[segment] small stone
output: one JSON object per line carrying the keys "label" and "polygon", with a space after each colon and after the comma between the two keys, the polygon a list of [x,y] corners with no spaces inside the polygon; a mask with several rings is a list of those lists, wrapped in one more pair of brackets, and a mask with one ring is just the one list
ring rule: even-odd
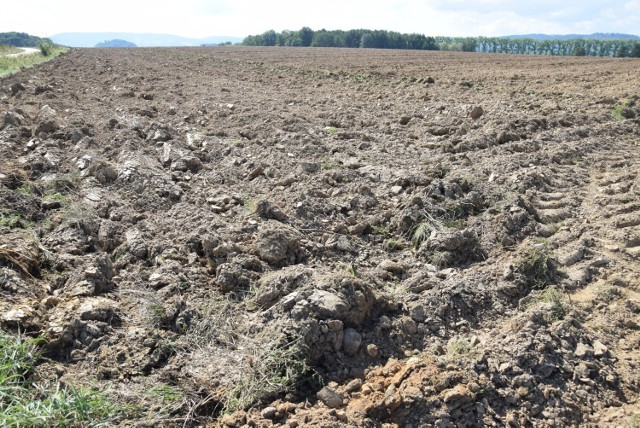
{"label": "small stone", "polygon": [[264,408],[261,412],[261,416],[266,419],[272,419],[275,417],[277,410],[275,407],[270,407],[272,406]]}
{"label": "small stone", "polygon": [[289,420],[288,420],[286,424],[287,424],[288,428],[295,428],[299,427],[299,423],[297,420],[293,419]]}
{"label": "small stone", "polygon": [[384,315],[379,318],[379,325],[381,329],[388,329],[392,326],[391,321],[387,316]]}
{"label": "small stone", "polygon": [[323,387],[317,394],[317,398],[329,408],[338,408],[342,406],[344,399],[342,395],[334,389],[330,387]]}
{"label": "small stone", "polygon": [[477,106],[473,108],[469,114],[469,118],[470,117],[475,120],[476,119],[480,118],[484,113],[483,107]]}
{"label": "small stone", "polygon": [[543,364],[536,368],[536,373],[542,378],[547,378],[552,375],[556,368],[554,365],[548,364]]}
{"label": "small stone", "polygon": [[504,280],[509,280],[513,279],[514,275],[514,269],[513,265],[509,264],[504,268],[502,276]]}
{"label": "small stone", "polygon": [[385,260],[380,263],[380,267],[386,271],[397,274],[401,274],[405,272],[406,268],[405,266],[399,263],[395,262],[391,260]]}
{"label": "small stone", "polygon": [[588,379],[590,374],[590,371],[586,364],[582,363],[579,363],[574,369],[574,378],[581,379]]}
{"label": "small stone", "polygon": [[417,323],[412,319],[408,317],[404,317],[402,321],[402,325],[403,329],[406,333],[411,335],[416,333],[417,331]]}
{"label": "small stone", "polygon": [[384,404],[388,411],[392,412],[398,408],[399,408],[402,403],[403,402],[402,397],[397,394],[393,393],[395,394],[389,394],[385,397]]}
{"label": "small stone", "polygon": [[582,343],[578,343],[574,352],[574,355],[579,358],[583,358],[584,357],[592,354],[592,351],[590,347]]}
{"label": "small stone", "polygon": [[343,346],[343,350],[347,355],[352,356],[356,354],[360,347],[362,340],[361,335],[355,330],[351,328],[344,329]]}
{"label": "small stone", "polygon": [[638,323],[634,320],[630,319],[628,319],[624,321],[624,325],[626,328],[633,329],[638,329],[639,327]]}
{"label": "small stone", "polygon": [[465,402],[471,400],[473,397],[473,395],[469,389],[465,385],[459,384],[445,394],[444,398],[444,402],[448,404],[460,401]]}
{"label": "small stone", "polygon": [[397,195],[401,193],[403,189],[403,187],[398,185],[391,187],[390,192],[395,195]]}
{"label": "small stone", "polygon": [[348,418],[345,412],[339,411],[337,411],[335,417],[341,422],[346,423],[348,420]]}
{"label": "small stone", "polygon": [[366,223],[357,223],[349,229],[349,233],[352,235],[359,235],[363,233],[367,228],[369,225]]}
{"label": "small stone", "polygon": [[248,179],[250,181],[258,177],[259,176],[264,174],[264,168],[261,166],[259,166],[250,172]]}
{"label": "small stone", "polygon": [[25,86],[20,83],[21,82],[15,82],[17,83],[13,83],[10,87],[10,89],[12,96],[15,96],[18,92],[23,91],[25,90]]}
{"label": "small stone", "polygon": [[366,384],[362,386],[362,391],[361,391],[363,396],[371,395],[370,394],[374,391],[373,390],[370,385]]}
{"label": "small stone", "polygon": [[374,344],[369,344],[366,349],[367,351],[367,355],[372,358],[374,358],[378,356],[379,350],[378,352],[378,347]]}
{"label": "small stone", "polygon": [[599,357],[601,357],[607,354],[608,350],[608,348],[601,342],[597,340],[593,342],[594,356]]}

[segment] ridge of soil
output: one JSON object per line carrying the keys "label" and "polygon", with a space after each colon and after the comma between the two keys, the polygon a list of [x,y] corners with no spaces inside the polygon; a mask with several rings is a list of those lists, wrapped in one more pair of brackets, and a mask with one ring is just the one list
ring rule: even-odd
{"label": "ridge of soil", "polygon": [[219,48],[73,50],[57,60],[0,80],[0,321],[4,329],[47,336],[47,361],[38,366],[38,377],[98,388],[138,410],[115,421],[124,426],[359,426],[381,427],[554,426],[639,426],[640,268],[640,83],[637,60],[372,50]]}

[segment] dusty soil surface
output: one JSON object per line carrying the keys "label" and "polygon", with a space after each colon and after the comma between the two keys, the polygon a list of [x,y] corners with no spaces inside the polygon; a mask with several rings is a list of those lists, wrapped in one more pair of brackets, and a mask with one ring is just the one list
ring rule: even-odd
{"label": "dusty soil surface", "polygon": [[39,377],[99,388],[130,410],[114,423],[126,426],[384,426],[388,427],[545,426],[638,426],[640,375],[640,81],[638,60],[535,57],[400,51],[236,48],[74,50],[57,60],[0,80],[0,316],[3,329],[48,337],[48,359],[39,366]]}

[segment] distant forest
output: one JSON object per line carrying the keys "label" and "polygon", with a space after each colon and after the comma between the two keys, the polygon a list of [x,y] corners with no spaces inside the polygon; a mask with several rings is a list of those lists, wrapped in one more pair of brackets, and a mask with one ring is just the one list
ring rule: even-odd
{"label": "distant forest", "polygon": [[0,34],[0,44],[9,45],[17,47],[37,47],[41,43],[46,42],[51,43],[51,40],[47,38],[42,38],[35,36],[30,35],[26,33],[12,32],[4,32]]}
{"label": "distant forest", "polygon": [[121,47],[128,48],[138,47],[133,43],[125,40],[119,39],[113,39],[96,44],[95,47],[98,48]]}
{"label": "distant forest", "polygon": [[247,36],[242,44],[248,46],[291,46],[314,47],[368,48],[391,49],[434,50],[539,55],[621,57],[640,57],[640,42],[636,40],[579,39],[554,39],[540,40],[532,38],[517,39],[502,37],[431,37],[416,33],[408,34],[382,30],[321,30],[315,31],[306,26],[296,32],[287,30],[280,32],[270,30],[258,35]]}

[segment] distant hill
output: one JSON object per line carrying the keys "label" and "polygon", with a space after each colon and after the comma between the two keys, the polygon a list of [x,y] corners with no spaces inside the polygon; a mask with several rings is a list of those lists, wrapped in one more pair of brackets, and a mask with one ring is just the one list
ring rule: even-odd
{"label": "distant hill", "polygon": [[602,40],[640,40],[640,36],[618,33],[595,33],[586,35],[580,34],[554,35],[542,34],[537,34],[515,35],[505,36],[502,38],[517,39],[523,39],[527,38],[537,40],[564,40],[579,39]]}
{"label": "distant hill", "polygon": [[226,42],[239,43],[244,39],[237,37],[216,36],[204,38],[189,38],[167,34],[141,33],[115,33],[62,33],[51,36],[51,38],[55,43],[72,47],[95,47],[98,43],[102,43],[106,40],[112,40],[116,39],[129,41],[139,47],[172,46],[200,46],[204,44],[218,44]]}
{"label": "distant hill", "polygon": [[30,35],[26,33],[12,32],[4,32],[0,34],[0,44],[9,45],[19,47],[37,47],[41,42],[45,41],[49,41],[49,39],[39,37]]}
{"label": "distant hill", "polygon": [[110,40],[99,43],[94,46],[97,48],[120,47],[130,48],[137,47],[137,45],[128,41],[120,39],[112,39],[114,40]]}

